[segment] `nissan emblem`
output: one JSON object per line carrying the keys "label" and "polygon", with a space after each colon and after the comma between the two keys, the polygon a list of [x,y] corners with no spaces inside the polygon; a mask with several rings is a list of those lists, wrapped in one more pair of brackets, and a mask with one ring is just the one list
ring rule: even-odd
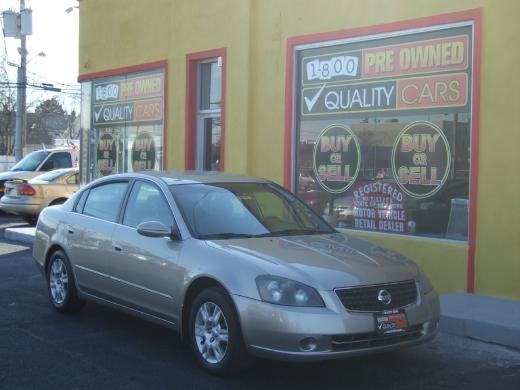
{"label": "nissan emblem", "polygon": [[392,297],[390,293],[386,290],[382,289],[383,290],[380,290],[377,296],[377,300],[383,304],[385,305],[389,305],[391,303],[392,299]]}

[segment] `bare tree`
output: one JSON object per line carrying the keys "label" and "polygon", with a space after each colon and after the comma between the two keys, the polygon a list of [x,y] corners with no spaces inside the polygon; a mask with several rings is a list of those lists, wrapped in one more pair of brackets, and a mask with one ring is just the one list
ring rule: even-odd
{"label": "bare tree", "polygon": [[15,131],[15,119],[16,97],[16,88],[14,85],[10,84],[6,66],[8,65],[5,57],[1,57],[0,62],[1,63],[0,70],[0,155],[11,155],[14,153]]}

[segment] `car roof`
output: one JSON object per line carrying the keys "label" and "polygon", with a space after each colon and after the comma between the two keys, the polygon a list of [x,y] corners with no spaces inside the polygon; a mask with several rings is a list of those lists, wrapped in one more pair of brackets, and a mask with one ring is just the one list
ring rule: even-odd
{"label": "car roof", "polygon": [[111,175],[112,178],[119,177],[153,177],[162,179],[167,185],[196,184],[197,183],[246,183],[261,182],[265,183],[269,180],[251,176],[236,174],[224,173],[212,171],[181,171],[177,172],[173,171],[144,171],[144,172],[121,174],[117,175]]}
{"label": "car roof", "polygon": [[47,175],[52,173],[56,175],[52,180],[54,181],[59,179],[69,174],[74,174],[79,173],[79,169],[77,168],[59,168],[61,169],[57,169],[50,171],[43,172],[39,175],[34,177],[29,180],[30,183],[36,183],[40,181],[42,181],[41,176]]}
{"label": "car roof", "polygon": [[58,152],[69,151],[73,151],[72,147],[56,147],[58,148],[53,148],[37,149],[30,152],[30,153],[35,152]]}

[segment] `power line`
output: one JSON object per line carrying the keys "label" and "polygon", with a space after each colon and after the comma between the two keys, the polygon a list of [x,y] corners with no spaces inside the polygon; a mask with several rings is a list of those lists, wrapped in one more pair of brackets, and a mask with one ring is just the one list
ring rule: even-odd
{"label": "power line", "polygon": [[77,85],[69,84],[56,81],[55,81],[44,76],[39,75],[35,73],[28,71],[26,72],[34,76],[41,78],[45,80],[50,81],[54,84],[57,84],[75,88],[79,89],[81,88]]}
{"label": "power line", "polygon": [[81,95],[81,93],[74,89],[68,88],[57,88],[53,86],[49,85],[41,85],[33,84],[25,83],[27,84],[8,82],[0,82],[0,85],[4,85],[8,87],[17,87],[19,86],[27,88],[40,89],[44,91],[57,92],[63,93],[71,95]]}

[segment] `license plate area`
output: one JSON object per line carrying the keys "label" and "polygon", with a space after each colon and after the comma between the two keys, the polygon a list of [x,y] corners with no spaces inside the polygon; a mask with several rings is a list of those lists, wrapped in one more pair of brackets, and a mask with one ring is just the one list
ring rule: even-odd
{"label": "license plate area", "polygon": [[375,314],[375,323],[378,334],[383,335],[388,335],[392,334],[405,332],[408,327],[408,322],[407,318],[406,313],[403,309],[395,309],[381,312]]}

